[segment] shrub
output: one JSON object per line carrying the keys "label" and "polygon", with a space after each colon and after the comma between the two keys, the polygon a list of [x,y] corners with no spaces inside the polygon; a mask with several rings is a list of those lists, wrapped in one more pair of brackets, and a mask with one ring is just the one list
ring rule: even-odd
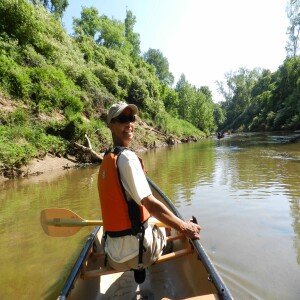
{"label": "shrub", "polygon": [[41,67],[33,68],[30,75],[33,83],[32,88],[32,92],[31,96],[35,103],[39,111],[43,111],[50,112],[55,108],[61,109],[63,110],[68,108],[74,111],[74,113],[81,112],[83,108],[83,104],[79,97],[80,95],[79,90],[76,86],[73,81],[66,77],[63,71],[51,66]]}
{"label": "shrub", "polygon": [[116,72],[105,66],[99,65],[98,66],[94,68],[93,72],[101,82],[107,89],[110,92],[117,95],[119,94],[118,77]]}
{"label": "shrub", "polygon": [[31,67],[36,67],[46,65],[46,61],[44,57],[45,56],[43,56],[37,52],[36,51],[31,45],[26,45],[28,46],[24,47],[23,54],[23,64],[28,66]]}
{"label": "shrub", "polygon": [[29,117],[26,111],[23,111],[25,110],[21,108],[17,108],[17,109],[10,113],[7,118],[7,122],[13,126],[21,126],[28,125],[29,121]]}
{"label": "shrub", "polygon": [[146,99],[149,97],[149,93],[145,84],[139,77],[135,76],[132,78],[132,82],[128,91],[128,95],[127,99],[129,103],[130,102],[142,107],[143,107],[145,99]]}
{"label": "shrub", "polygon": [[67,148],[67,142],[58,137],[46,135],[44,131],[41,127],[30,126],[4,126],[0,127],[0,160],[6,168],[19,167],[23,165],[28,163],[31,159],[37,156],[42,150],[45,152],[50,152],[54,154],[61,153],[65,153]]}
{"label": "shrub", "polygon": [[12,59],[4,55],[0,55],[0,86],[6,91],[10,94],[17,97],[24,98],[28,97],[30,85],[30,79],[27,73],[27,69],[20,66]]}

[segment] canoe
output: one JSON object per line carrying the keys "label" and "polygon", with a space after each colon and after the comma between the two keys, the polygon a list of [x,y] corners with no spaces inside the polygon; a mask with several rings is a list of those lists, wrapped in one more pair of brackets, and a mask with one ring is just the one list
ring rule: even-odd
{"label": "canoe", "polygon": [[[190,241],[182,235],[172,230],[171,237],[168,237],[167,245],[172,243],[172,249],[166,254],[162,255],[156,263],[146,269],[146,280],[141,284],[137,284],[134,279],[134,275],[132,271],[118,272],[105,265],[105,256],[101,247],[102,230],[102,226],[97,226],[90,235],[65,283],[58,300],[73,299],[87,300],[98,299],[118,299],[123,300],[134,299],[201,299],[205,300],[216,299],[233,299],[232,295],[206,253],[199,240]],[[147,178],[154,196],[161,201],[176,215],[183,219],[169,198],[158,188],[154,182]]]}

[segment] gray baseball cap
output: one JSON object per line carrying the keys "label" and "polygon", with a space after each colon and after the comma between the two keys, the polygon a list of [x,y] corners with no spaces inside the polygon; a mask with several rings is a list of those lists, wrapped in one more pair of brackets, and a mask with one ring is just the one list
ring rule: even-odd
{"label": "gray baseball cap", "polygon": [[128,104],[124,102],[119,102],[114,104],[113,104],[109,110],[108,114],[107,115],[107,123],[109,124],[113,118],[115,118],[119,116],[123,111],[127,107],[131,109],[133,115],[137,115],[138,113],[138,109],[136,105],[132,104]]}

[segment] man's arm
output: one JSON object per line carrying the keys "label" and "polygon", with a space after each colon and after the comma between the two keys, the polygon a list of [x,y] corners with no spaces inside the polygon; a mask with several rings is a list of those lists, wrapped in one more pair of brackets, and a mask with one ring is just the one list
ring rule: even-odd
{"label": "man's arm", "polygon": [[199,235],[201,229],[199,225],[189,221],[185,222],[176,216],[162,203],[158,200],[151,194],[140,201],[146,208],[150,214],[163,223],[169,226],[182,233],[186,236],[191,239],[200,239],[200,233]]}

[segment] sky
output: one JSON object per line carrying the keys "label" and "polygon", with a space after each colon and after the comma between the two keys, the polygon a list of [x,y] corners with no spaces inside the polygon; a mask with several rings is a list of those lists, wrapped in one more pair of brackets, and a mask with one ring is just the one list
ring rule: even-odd
{"label": "sky", "polygon": [[69,5],[62,20],[65,28],[70,35],[73,31],[72,27],[73,17],[80,18],[82,6],[89,7],[96,7],[99,13],[124,22],[126,15],[126,10],[131,10],[137,21],[133,31],[140,34],[140,47],[143,54],[150,48],[160,50],[169,63],[169,70],[175,77],[175,85],[181,74],[185,75],[187,81],[198,88],[202,86],[208,86],[213,93],[214,101],[218,103],[220,96],[217,91],[216,81],[225,81],[225,73],[234,72],[243,67],[251,70],[255,68],[265,68],[275,72],[286,57],[286,49],[288,19],[286,13],[286,0],[137,0],[69,0]]}

